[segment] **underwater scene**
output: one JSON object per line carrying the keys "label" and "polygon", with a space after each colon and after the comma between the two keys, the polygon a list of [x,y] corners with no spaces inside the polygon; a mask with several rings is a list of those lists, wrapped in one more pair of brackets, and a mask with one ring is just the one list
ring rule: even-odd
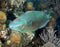
{"label": "underwater scene", "polygon": [[0,47],[60,47],[60,0],[0,0]]}

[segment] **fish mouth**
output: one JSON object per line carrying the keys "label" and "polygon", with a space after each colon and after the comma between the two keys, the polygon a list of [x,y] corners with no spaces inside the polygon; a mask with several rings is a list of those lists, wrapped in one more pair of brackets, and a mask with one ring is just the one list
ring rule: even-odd
{"label": "fish mouth", "polygon": [[13,22],[9,24],[9,28],[13,30],[20,31],[22,30],[22,28],[25,24],[24,20],[23,22],[19,21],[21,22]]}

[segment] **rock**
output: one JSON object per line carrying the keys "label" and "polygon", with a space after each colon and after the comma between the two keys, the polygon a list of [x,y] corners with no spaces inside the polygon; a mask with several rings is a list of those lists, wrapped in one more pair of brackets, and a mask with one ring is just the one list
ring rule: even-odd
{"label": "rock", "polygon": [[53,43],[49,42],[47,43],[42,47],[56,47]]}

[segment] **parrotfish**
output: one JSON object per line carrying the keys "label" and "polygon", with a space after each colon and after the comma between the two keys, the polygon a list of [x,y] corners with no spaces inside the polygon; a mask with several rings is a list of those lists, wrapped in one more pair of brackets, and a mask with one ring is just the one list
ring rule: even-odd
{"label": "parrotfish", "polygon": [[14,20],[14,21],[9,24],[9,27],[13,30],[21,32],[21,33],[32,32],[36,31],[37,29],[45,27],[50,20],[51,18],[50,14],[48,14],[42,11],[28,11],[26,12],[19,17]]}

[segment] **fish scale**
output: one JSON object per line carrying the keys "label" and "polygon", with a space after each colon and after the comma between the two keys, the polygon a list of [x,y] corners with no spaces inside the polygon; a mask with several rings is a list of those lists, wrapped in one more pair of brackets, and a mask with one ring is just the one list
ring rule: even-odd
{"label": "fish scale", "polygon": [[[13,30],[20,31],[18,32],[25,33],[31,31],[32,32],[38,29],[39,28],[44,28],[42,27],[47,26],[45,25],[49,22],[50,18],[50,14],[47,14],[42,11],[28,11],[22,15],[18,18],[13,21],[13,22],[9,24],[9,27]],[[17,21],[17,19],[18,19],[18,20]],[[14,26],[13,27],[13,25],[14,25]],[[18,25],[18,26],[17,27],[17,25]]]}

